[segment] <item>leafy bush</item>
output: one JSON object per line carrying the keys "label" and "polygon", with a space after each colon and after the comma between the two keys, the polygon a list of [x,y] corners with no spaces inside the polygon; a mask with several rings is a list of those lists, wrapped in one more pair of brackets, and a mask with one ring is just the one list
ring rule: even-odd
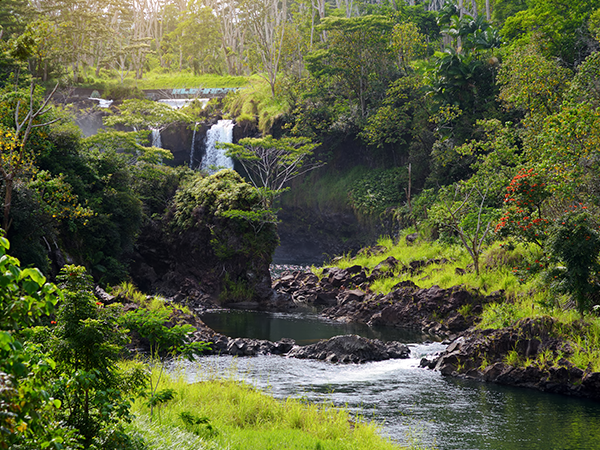
{"label": "leafy bush", "polygon": [[408,176],[407,169],[402,167],[398,167],[393,169],[383,170],[375,170],[368,173],[354,183],[349,191],[349,195],[353,208],[360,213],[366,215],[373,215],[381,213],[387,208],[397,206],[406,200],[406,195],[404,190],[408,188]]}
{"label": "leafy bush", "polygon": [[45,278],[38,269],[33,268],[21,269],[19,260],[6,254],[10,244],[0,233],[0,313],[0,448],[43,448],[53,445],[67,444],[72,442],[74,436],[72,432],[60,426],[55,416],[57,408],[61,406],[61,402],[52,398],[48,387],[43,383],[43,379],[56,363],[46,356],[30,350],[24,344],[24,330],[34,325],[49,321],[49,315],[53,312],[61,294],[54,285],[47,283]]}
{"label": "leafy bush", "polygon": [[[90,447],[95,440],[101,437],[105,427],[117,424],[120,420],[129,418],[130,403],[126,396],[128,392],[123,387],[132,383],[124,381],[128,377],[119,371],[115,364],[127,339],[123,329],[119,327],[117,320],[120,311],[115,307],[103,307],[103,303],[97,302],[93,294],[93,282],[83,267],[67,265],[61,271],[57,278],[64,292],[64,300],[58,311],[51,344],[51,353],[57,364],[57,377],[53,382],[53,389],[56,397],[62,401],[61,415],[65,423],[77,430],[85,447]],[[138,382],[143,380],[143,374],[138,369],[134,375]]]}
{"label": "leafy bush", "polygon": [[588,311],[592,305],[590,296],[597,288],[593,279],[600,271],[600,265],[597,260],[600,253],[600,236],[597,225],[593,224],[591,217],[588,213],[567,212],[550,230],[548,240],[548,246],[555,263],[564,263],[564,266],[557,266],[547,272],[546,277],[551,287],[557,292],[570,294],[574,299],[581,315]]}

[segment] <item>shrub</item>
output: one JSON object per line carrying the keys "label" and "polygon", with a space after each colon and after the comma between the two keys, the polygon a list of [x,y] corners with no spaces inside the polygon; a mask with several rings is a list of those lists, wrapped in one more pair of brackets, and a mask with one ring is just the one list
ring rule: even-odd
{"label": "shrub", "polygon": [[597,288],[592,281],[592,276],[600,271],[600,266],[598,262],[598,256],[600,252],[600,234],[597,230],[597,226],[592,224],[589,214],[569,211],[559,219],[549,232],[548,246],[555,263],[564,263],[564,266],[557,266],[546,273],[546,278],[554,290],[560,293],[566,293],[572,296],[581,315],[591,308],[590,295]]}
{"label": "shrub", "polygon": [[371,215],[381,213],[387,208],[397,206],[407,199],[404,190],[408,185],[408,178],[407,169],[402,167],[398,167],[392,169],[371,171],[356,181],[350,189],[349,194],[353,208],[363,215]]}

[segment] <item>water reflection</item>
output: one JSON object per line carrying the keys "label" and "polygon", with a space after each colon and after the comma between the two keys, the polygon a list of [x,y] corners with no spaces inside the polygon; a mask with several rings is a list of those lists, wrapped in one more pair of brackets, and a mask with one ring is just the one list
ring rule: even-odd
{"label": "water reflection", "polygon": [[356,334],[369,338],[374,338],[386,341],[393,340],[403,342],[421,342],[434,338],[414,330],[385,327],[373,328],[365,325],[352,323],[342,323],[326,320],[318,316],[304,313],[275,313],[251,311],[232,311],[220,311],[205,313],[201,319],[214,330],[230,337],[242,337],[262,339],[277,341],[283,338],[293,338],[299,346],[313,343],[321,339],[328,339],[337,335]]}

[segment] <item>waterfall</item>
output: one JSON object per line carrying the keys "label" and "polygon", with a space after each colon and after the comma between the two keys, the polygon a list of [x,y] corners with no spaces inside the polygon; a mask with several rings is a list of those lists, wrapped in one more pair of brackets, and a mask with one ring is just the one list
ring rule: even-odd
{"label": "waterfall", "polygon": [[89,97],[90,100],[97,101],[100,108],[108,108],[112,105],[113,101],[114,100],[108,100],[97,97]]}
{"label": "waterfall", "polygon": [[162,148],[162,143],[160,131],[159,129],[149,128],[151,129],[152,137],[152,146],[155,147]]}
{"label": "waterfall", "polygon": [[234,122],[230,120],[219,120],[217,124],[213,125],[207,133],[206,138],[206,153],[202,161],[201,169],[206,170],[211,174],[223,168],[228,168],[233,169],[233,160],[225,155],[225,150],[216,148],[216,144],[219,142],[232,143]]}
{"label": "waterfall", "polygon": [[192,141],[191,145],[190,156],[190,161],[189,165],[190,169],[193,169],[194,158],[195,148],[195,141],[198,123],[196,121],[193,131]]}

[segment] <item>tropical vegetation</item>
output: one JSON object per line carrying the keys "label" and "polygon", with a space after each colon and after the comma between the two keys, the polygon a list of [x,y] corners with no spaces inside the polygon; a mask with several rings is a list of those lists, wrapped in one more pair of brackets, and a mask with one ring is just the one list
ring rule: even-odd
{"label": "tropical vegetation", "polygon": [[[480,327],[505,327],[526,316],[551,315],[561,324],[561,335],[579,349],[574,365],[599,369],[598,312],[600,308],[600,157],[600,0],[432,0],[428,1],[272,0],[1,0],[0,9],[0,196],[3,200],[0,245],[0,448],[142,448],[155,411],[195,436],[214,436],[213,445],[238,445],[219,437],[235,425],[215,412],[196,416],[194,404],[165,412],[184,385],[158,376],[161,358],[174,353],[192,357],[206,347],[191,341],[189,326],[166,327],[178,307],[161,300],[149,300],[130,286],[132,258],[145,225],[158,223],[172,237],[200,223],[219,262],[241,257],[269,262],[277,242],[277,210],[294,207],[309,215],[350,211],[366,229],[390,236],[380,243],[387,255],[407,261],[444,254],[451,264],[429,266],[421,284],[464,285],[483,291],[502,290],[503,302],[485,307]],[[247,173],[226,171],[211,175],[172,164],[172,153],[151,139],[152,132],[195,125],[219,117],[233,118],[248,134],[227,148]],[[275,403],[261,398],[261,414],[291,417],[273,425],[275,434],[289,440],[304,429],[307,444],[317,449],[347,417],[343,413],[325,408],[306,425],[297,421],[313,406]],[[109,110],[102,111],[104,131],[85,138],[76,124],[81,110],[70,106],[78,87],[115,101]],[[169,93],[173,89],[232,88],[225,98],[176,110],[147,99],[147,88]],[[129,330],[151,343],[152,359],[144,364],[122,363]],[[242,301],[252,294],[248,281],[223,273],[221,301]],[[131,313],[95,300],[95,285],[131,298],[144,312]],[[339,264],[375,265],[365,252],[346,256]],[[371,285],[376,292],[387,293],[403,274]],[[409,231],[418,233],[419,245],[406,249],[401,241]],[[263,444],[253,428],[235,436]],[[240,246],[232,245],[231,236],[240,236]],[[356,425],[351,434],[362,435],[364,429]]]}

